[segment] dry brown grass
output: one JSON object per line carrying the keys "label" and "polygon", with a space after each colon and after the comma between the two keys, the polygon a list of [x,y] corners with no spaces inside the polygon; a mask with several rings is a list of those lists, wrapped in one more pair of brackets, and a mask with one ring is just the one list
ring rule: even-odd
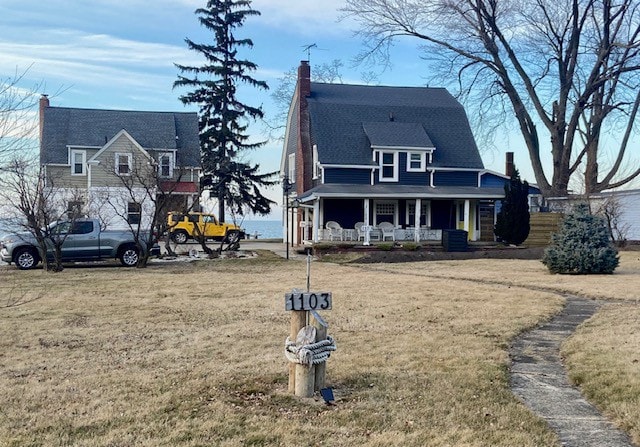
{"label": "dry brown grass", "polygon": [[631,434],[636,444],[640,444],[640,311],[637,305],[620,304],[606,307],[584,325],[580,327],[576,333],[563,347],[562,353],[570,370],[570,376],[574,383],[579,384],[587,397],[596,404],[613,420]]}
{"label": "dry brown grass", "polygon": [[[328,407],[315,400],[299,400],[286,393],[287,367],[282,350],[290,316],[284,311],[283,293],[306,283],[304,263],[254,259],[153,266],[144,270],[101,267],[88,269],[70,268],[59,274],[1,269],[2,284],[16,296],[39,299],[20,306],[0,308],[0,446],[315,446],[556,446],[556,437],[518,402],[508,390],[508,340],[559,310],[562,300],[555,294],[516,287],[524,281],[540,285],[554,278],[529,261],[469,261],[376,266],[350,266],[320,263],[313,264],[312,288],[333,291],[334,309],[324,314],[339,347],[328,363],[328,385],[333,386],[338,405]],[[625,282],[636,281],[640,270],[634,260],[622,259]],[[580,287],[578,282],[562,284],[562,288]],[[490,285],[495,278],[508,285]]]}

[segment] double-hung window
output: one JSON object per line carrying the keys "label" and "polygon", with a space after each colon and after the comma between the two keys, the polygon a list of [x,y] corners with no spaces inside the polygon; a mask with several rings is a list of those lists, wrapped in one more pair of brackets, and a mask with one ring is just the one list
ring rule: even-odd
{"label": "double-hung window", "polygon": [[71,175],[86,175],[86,152],[82,150],[71,150]]}
{"label": "double-hung window", "polygon": [[424,172],[426,164],[426,152],[407,152],[407,172]]}
{"label": "double-hung window", "polygon": [[127,206],[127,220],[129,224],[133,224],[135,225],[140,224],[141,220],[141,204],[134,202],[129,202]]}
{"label": "double-hung window", "polygon": [[428,222],[429,204],[428,200],[422,200],[420,210],[420,221],[417,225],[415,217],[416,213],[416,208],[415,203],[409,202],[407,204],[407,224],[412,227],[417,226],[426,226]]}
{"label": "double-hung window", "polygon": [[173,154],[169,153],[164,153],[159,156],[159,176],[163,178],[171,178],[173,175]]}
{"label": "double-hung window", "polygon": [[381,151],[379,157],[379,181],[384,182],[398,181],[398,152],[387,152]]}
{"label": "double-hung window", "polygon": [[125,176],[131,174],[132,166],[132,154],[128,153],[115,153],[115,171],[117,175]]}

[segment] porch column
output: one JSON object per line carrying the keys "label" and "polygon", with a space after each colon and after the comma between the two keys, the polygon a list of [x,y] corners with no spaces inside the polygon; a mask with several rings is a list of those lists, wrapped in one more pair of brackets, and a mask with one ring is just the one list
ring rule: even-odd
{"label": "porch column", "polygon": [[414,239],[416,243],[420,243],[420,233],[421,211],[421,200],[419,197],[415,202],[415,230]]}
{"label": "porch column", "polygon": [[313,242],[315,243],[319,242],[319,230],[320,208],[320,200],[318,197],[313,203],[313,210],[314,208],[313,217]]}
{"label": "porch column", "polygon": [[468,232],[469,234],[470,226],[470,200],[466,199],[464,203],[464,230]]}
{"label": "porch column", "polygon": [[309,239],[309,208],[305,206],[303,209],[304,209],[304,220],[303,241],[308,241]]}
{"label": "porch column", "polygon": [[367,229],[365,232],[365,237],[363,245],[367,246],[370,245],[370,222],[369,215],[370,203],[370,199],[366,198],[365,200],[364,198],[364,224]]}

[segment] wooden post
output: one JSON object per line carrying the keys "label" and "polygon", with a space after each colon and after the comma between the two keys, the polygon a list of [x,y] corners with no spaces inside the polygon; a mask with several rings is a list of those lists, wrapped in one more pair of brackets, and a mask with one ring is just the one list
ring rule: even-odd
{"label": "wooden post", "polygon": [[[306,326],[307,322],[307,311],[292,311],[291,315],[290,332],[290,339],[295,341],[299,332],[302,328]],[[296,363],[289,363],[289,376],[288,391],[291,393],[295,393],[296,387]]]}
{"label": "wooden post", "polygon": [[[327,339],[328,325],[324,319],[313,309],[310,313],[310,324],[316,328],[316,342]],[[315,366],[314,390],[318,391],[325,387],[326,366],[326,362],[323,362]]]}
{"label": "wooden post", "polygon": [[295,372],[295,395],[299,397],[312,397],[314,392],[315,374],[315,365],[308,366],[300,364],[295,364],[296,367]]}
{"label": "wooden post", "polygon": [[[309,312],[317,309],[328,310],[332,309],[332,292],[302,292],[298,289],[293,289],[292,293],[285,293],[285,311],[291,311],[290,334],[289,339],[298,347],[312,345],[318,340],[323,340],[327,339],[326,330],[326,322],[314,311],[316,324],[320,327],[321,339],[317,337],[318,331],[316,326],[308,325]],[[289,367],[289,374],[288,391],[299,397],[312,397],[316,383],[316,366],[312,364],[308,366],[291,361]],[[321,383],[324,384],[324,370],[321,370]],[[308,281],[306,289],[310,287]],[[308,357],[303,362],[308,362]],[[311,257],[308,256],[308,263]]]}

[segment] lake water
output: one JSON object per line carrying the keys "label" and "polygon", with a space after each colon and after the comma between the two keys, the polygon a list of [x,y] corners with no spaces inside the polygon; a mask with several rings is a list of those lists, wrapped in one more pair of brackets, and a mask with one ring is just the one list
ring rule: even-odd
{"label": "lake water", "polygon": [[[282,239],[283,235],[283,223],[279,220],[244,220],[240,226],[245,229],[246,233],[252,237],[257,231],[259,239]],[[24,231],[24,229],[17,225],[9,219],[4,219],[0,218],[0,235],[11,233],[17,231]]]}
{"label": "lake water", "polygon": [[253,238],[257,231],[259,239],[282,239],[283,235],[283,223],[279,220],[245,220],[239,225]]}

